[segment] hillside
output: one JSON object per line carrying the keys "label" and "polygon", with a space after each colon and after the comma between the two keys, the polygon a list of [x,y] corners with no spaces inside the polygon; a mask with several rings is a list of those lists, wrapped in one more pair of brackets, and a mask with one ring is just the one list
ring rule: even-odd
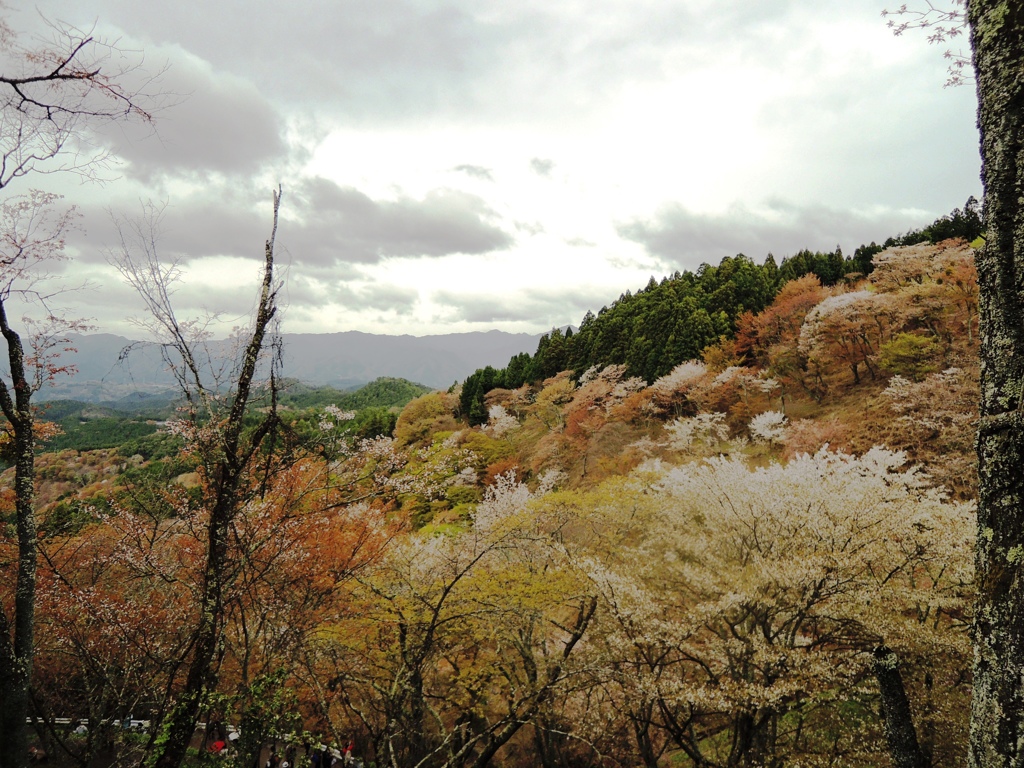
{"label": "hillside", "polygon": [[[974,431],[978,393],[978,310],[974,252],[962,239],[889,248],[873,255],[871,271],[827,285],[813,272],[787,280],[760,306],[734,312],[727,331],[649,382],[622,362],[560,371],[516,387],[493,387],[483,396],[484,424],[473,424],[458,391],[427,391],[408,382],[384,379],[353,394],[293,384],[282,395],[280,446],[262,458],[228,538],[238,558],[219,681],[225,691],[245,690],[244,678],[287,691],[288,700],[258,715],[288,733],[342,731],[368,752],[382,733],[407,755],[502,729],[510,736],[494,764],[520,767],[553,749],[571,765],[680,765],[745,763],[872,766],[888,764],[882,675],[895,667],[936,766],[963,763],[971,650],[966,621],[974,592],[969,540],[974,534]],[[38,463],[42,570],[48,589],[40,607],[40,705],[96,720],[110,707],[90,692],[119,679],[116,708],[157,714],[184,637],[198,610],[190,586],[202,578],[203,457],[158,433],[103,450],[48,452]],[[112,408],[57,402],[50,412],[64,421],[115,418]],[[119,617],[146,618],[145,654]],[[236,724],[255,710],[224,697],[225,718]],[[431,716],[405,705],[410,694],[430,702]],[[328,691],[314,683],[330,674],[341,687]],[[403,740],[410,732],[423,734],[427,746]],[[880,652],[900,663],[875,664]]]}
{"label": "hillside", "polygon": [[646,286],[632,294],[629,290],[596,314],[587,311],[576,333],[555,329],[541,337],[535,353],[514,355],[504,368],[481,367],[464,381],[460,406],[474,425],[487,420],[483,397],[493,388],[516,388],[527,382],[537,382],[567,368],[579,375],[592,366],[624,365],[626,373],[651,383],[683,361],[696,358],[722,338],[733,338],[741,315],[761,312],[786,284],[812,274],[825,287],[856,283],[875,269],[874,256],[887,249],[939,242],[959,238],[971,244],[981,235],[982,221],[977,201],[970,197],[962,209],[958,208],[924,228],[887,238],[881,246],[874,243],[857,248],[852,257],[845,257],[839,248],[829,253],[801,250],[777,263],[770,253],[760,266],[743,254],[725,258],[716,266],[704,264],[695,272],[678,272],[659,281],[652,277]]}

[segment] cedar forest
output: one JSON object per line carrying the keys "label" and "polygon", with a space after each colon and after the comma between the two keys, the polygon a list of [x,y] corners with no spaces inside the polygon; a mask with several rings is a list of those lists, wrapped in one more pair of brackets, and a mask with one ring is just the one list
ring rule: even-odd
{"label": "cedar forest", "polygon": [[[315,389],[285,378],[270,322],[277,308],[273,230],[253,328],[221,379],[196,362],[204,339],[175,317],[163,269],[145,240],[127,241],[117,267],[150,306],[154,331],[180,384],[180,398],[130,413],[74,402],[22,403],[21,395],[64,373],[57,355],[72,325],[28,335],[0,393],[6,420],[0,498],[0,682],[25,698],[4,702],[0,723],[30,722],[0,750],[0,762],[22,751],[63,766],[251,766],[276,751],[303,768],[321,746],[351,749],[366,765],[435,768],[498,766],[952,766],[966,763],[972,682],[979,378],[979,283],[974,256],[985,241],[982,208],[974,199],[923,229],[843,254],[806,251],[760,263],[741,254],[657,280],[582,318],[578,328],[554,329],[503,369],[483,368],[445,392],[386,378],[355,392]],[[30,218],[51,234],[19,240],[18,258],[60,255],[62,219],[53,196],[8,197],[2,220],[12,232]],[[6,262],[0,326],[11,350],[22,346],[3,309],[25,271]],[[28,560],[32,560],[30,652],[18,641]]]}

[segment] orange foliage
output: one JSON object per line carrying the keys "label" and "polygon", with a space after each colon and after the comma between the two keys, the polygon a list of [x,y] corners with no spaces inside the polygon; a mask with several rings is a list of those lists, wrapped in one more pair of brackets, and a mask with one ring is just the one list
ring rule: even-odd
{"label": "orange foliage", "polygon": [[717,374],[732,366],[742,363],[743,354],[739,351],[736,340],[722,335],[719,341],[705,348],[701,354],[701,358],[711,373]]}
{"label": "orange foliage", "polygon": [[642,390],[632,393],[612,410],[611,415],[613,419],[637,426],[651,426],[655,415],[659,409],[655,401],[655,391],[649,387]]}
{"label": "orange foliage", "polygon": [[951,239],[935,245],[924,244],[891,249],[875,256],[876,268],[869,279],[880,293],[898,295],[905,330],[923,329],[952,348],[956,339],[965,337],[970,346],[976,339],[976,324],[978,313],[978,287],[973,250],[963,240]]}
{"label": "orange foliage", "polygon": [[[14,436],[10,423],[4,422],[0,430],[0,458],[11,465],[14,461]],[[63,433],[63,429],[57,424],[48,421],[36,420],[33,424],[33,429],[36,441],[41,444],[50,439]]]}
{"label": "orange foliage", "polygon": [[830,294],[821,284],[816,275],[808,274],[783,286],[771,305],[759,314],[745,313],[738,318],[735,342],[735,354],[740,358],[746,357],[764,367],[771,367],[773,351],[786,346],[795,347],[804,320],[809,311]]}
{"label": "orange foliage", "polygon": [[[97,692],[107,680],[123,686],[117,694],[118,707],[152,699],[156,692],[175,691],[200,606],[193,590],[202,580],[205,544],[197,534],[207,513],[190,501],[186,489],[171,485],[166,492],[174,517],[147,517],[146,509],[115,508],[115,514],[89,525],[73,536],[46,539],[46,560],[40,576],[46,586],[39,611],[41,646],[36,670],[48,689],[62,691],[61,713],[84,717],[114,717],[124,712],[104,712],[105,701]],[[230,533],[229,546],[234,563],[224,594],[225,610],[224,649],[219,671],[222,691],[244,693],[252,680],[301,663],[304,642],[328,617],[338,614],[338,586],[380,555],[399,528],[386,520],[382,509],[343,503],[320,462],[307,459],[278,467],[265,486],[241,510]],[[295,695],[315,708],[316,692],[298,685]]]}
{"label": "orange foliage", "polygon": [[488,409],[495,405],[500,405],[508,412],[520,418],[526,413],[532,397],[529,385],[525,384],[517,389],[513,390],[498,388],[490,391],[485,395],[484,402]]}
{"label": "orange foliage", "polygon": [[486,467],[482,481],[483,486],[493,486],[497,478],[512,472],[516,482],[522,482],[525,478],[526,472],[521,466],[518,459],[514,457],[507,457],[493,463]]}

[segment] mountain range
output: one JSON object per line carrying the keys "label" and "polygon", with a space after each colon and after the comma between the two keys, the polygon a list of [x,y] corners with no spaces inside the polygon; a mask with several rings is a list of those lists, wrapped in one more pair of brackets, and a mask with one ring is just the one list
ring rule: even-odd
{"label": "mountain range", "polygon": [[[485,366],[503,367],[514,354],[536,351],[540,335],[492,331],[423,336],[370,334],[356,331],[321,334],[283,334],[283,376],[315,385],[329,385],[342,389],[356,387],[382,376],[403,378],[437,388],[447,388]],[[174,380],[164,363],[158,346],[111,334],[85,334],[72,337],[74,351],[66,352],[60,362],[76,368],[74,375],[58,378],[40,394],[40,399],[71,399],[99,402],[140,395],[164,393],[175,388]],[[211,344],[214,356],[228,345],[227,340]]]}

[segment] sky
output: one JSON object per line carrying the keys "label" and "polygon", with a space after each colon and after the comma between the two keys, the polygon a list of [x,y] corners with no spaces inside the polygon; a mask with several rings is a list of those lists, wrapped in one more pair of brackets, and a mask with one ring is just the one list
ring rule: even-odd
{"label": "sky", "polygon": [[174,302],[182,318],[215,311],[217,333],[244,323],[252,308],[271,217],[272,189],[283,187],[277,258],[283,270],[283,331],[297,333],[348,331],[417,335],[492,330],[537,333],[571,323],[657,278],[742,253],[761,263],[769,252],[778,260],[803,248],[852,252],[858,245],[921,227],[981,193],[973,87],[947,88],[943,51],[918,34],[894,37],[881,16],[886,0],[295,0],[190,0],[143,2],[136,0],[9,0],[5,16],[24,41],[45,32],[44,18],[77,26],[111,42],[139,68],[129,75],[157,94],[155,125],[106,125],[90,140],[117,160],[91,181],[59,173],[20,179],[9,195],[37,188],[58,192],[82,214],[58,277],[83,289],[61,296],[72,314],[88,318],[94,329],[138,338],[142,306],[109,262],[123,232],[157,212],[156,250],[182,268]]}

